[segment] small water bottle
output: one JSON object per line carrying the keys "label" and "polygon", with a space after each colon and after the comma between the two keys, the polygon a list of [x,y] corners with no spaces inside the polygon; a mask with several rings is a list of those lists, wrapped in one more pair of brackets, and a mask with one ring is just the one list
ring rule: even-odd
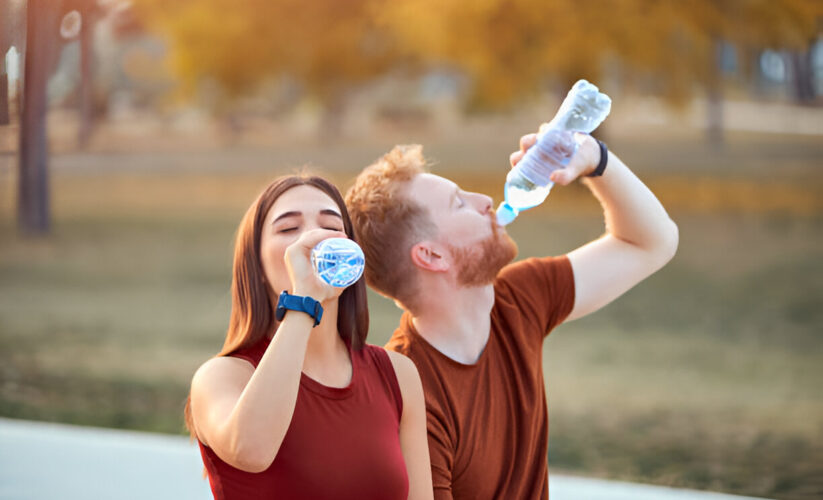
{"label": "small water bottle", "polygon": [[354,283],[362,276],[365,265],[365,259],[362,249],[352,240],[345,238],[329,238],[320,242],[311,251],[311,263],[317,275],[325,282],[335,287],[344,288]]}
{"label": "small water bottle", "polygon": [[504,190],[505,201],[500,204],[496,212],[498,225],[506,225],[512,222],[521,211],[537,206],[544,201],[553,185],[549,177],[553,171],[566,166],[579,146],[573,133],[577,132],[590,133],[600,125],[610,112],[611,99],[592,84],[585,80],[578,80],[568,93],[556,115],[543,131],[539,134],[536,144],[529,149],[519,163],[508,173]]}

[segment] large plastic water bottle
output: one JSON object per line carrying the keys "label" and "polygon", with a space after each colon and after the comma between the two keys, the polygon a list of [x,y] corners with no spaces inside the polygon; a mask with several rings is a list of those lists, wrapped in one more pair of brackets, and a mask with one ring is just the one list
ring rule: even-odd
{"label": "large plastic water bottle", "polygon": [[500,204],[496,212],[498,224],[505,225],[511,223],[521,211],[537,206],[544,201],[553,185],[549,177],[553,171],[566,166],[579,146],[573,133],[578,132],[589,133],[596,129],[609,114],[611,106],[611,99],[592,84],[585,80],[578,80],[568,93],[556,115],[544,130],[539,133],[537,143],[528,150],[519,163],[508,173],[504,190],[505,201]]}
{"label": "large plastic water bottle", "polygon": [[329,238],[320,242],[311,251],[311,263],[317,275],[325,282],[335,287],[345,288],[357,281],[363,274],[365,263],[365,259],[362,249],[352,240],[345,238]]}

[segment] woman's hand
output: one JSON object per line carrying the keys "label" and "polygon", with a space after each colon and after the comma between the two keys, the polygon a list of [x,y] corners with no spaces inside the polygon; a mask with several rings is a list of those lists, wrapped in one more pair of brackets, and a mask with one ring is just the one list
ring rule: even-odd
{"label": "woman's hand", "polygon": [[344,232],[318,228],[304,232],[299,238],[285,250],[285,262],[291,283],[292,295],[309,296],[322,303],[329,300],[338,298],[344,289],[331,286],[321,280],[315,273],[310,260],[311,251],[318,243],[326,239],[335,237],[348,238]]}

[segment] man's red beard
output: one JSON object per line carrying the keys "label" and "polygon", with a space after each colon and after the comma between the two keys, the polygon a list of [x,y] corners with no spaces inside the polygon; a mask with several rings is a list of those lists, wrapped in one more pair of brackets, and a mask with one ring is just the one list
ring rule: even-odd
{"label": "man's red beard", "polygon": [[466,287],[487,285],[492,283],[501,269],[513,260],[517,254],[518,249],[516,244],[506,232],[500,230],[492,218],[492,235],[480,242],[464,247],[448,246],[457,267],[457,279],[459,284]]}

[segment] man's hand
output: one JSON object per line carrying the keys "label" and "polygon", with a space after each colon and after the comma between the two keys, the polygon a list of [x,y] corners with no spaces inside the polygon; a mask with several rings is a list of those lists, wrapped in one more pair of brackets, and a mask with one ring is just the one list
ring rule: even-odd
{"label": "man's hand", "polygon": [[[595,169],[600,160],[600,149],[595,139],[588,134],[575,133],[575,139],[579,147],[566,167],[555,170],[550,176],[553,183],[565,186],[569,184],[579,177],[588,175]],[[538,133],[531,133],[520,137],[520,150],[512,153],[509,158],[512,168],[523,158],[527,150],[537,142]],[[542,133],[548,124],[542,124],[540,133]]]}

